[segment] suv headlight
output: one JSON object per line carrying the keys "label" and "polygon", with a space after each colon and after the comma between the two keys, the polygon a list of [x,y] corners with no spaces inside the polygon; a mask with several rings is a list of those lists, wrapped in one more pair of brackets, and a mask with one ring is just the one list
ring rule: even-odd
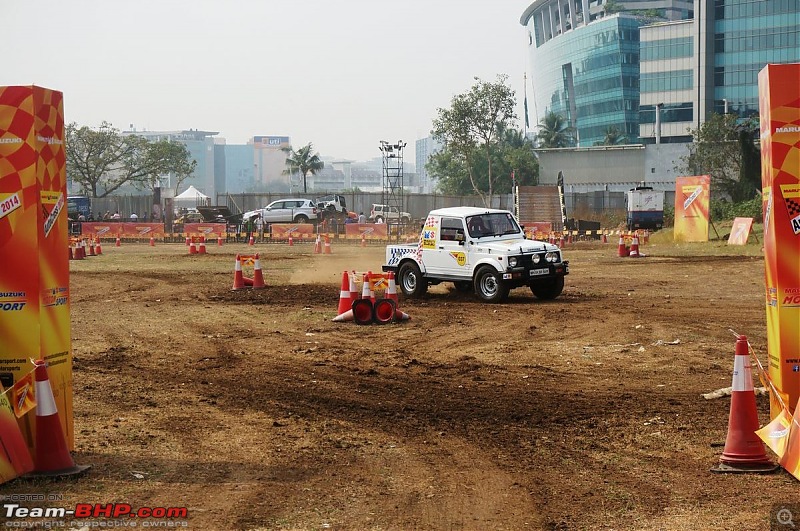
{"label": "suv headlight", "polygon": [[538,264],[539,263],[541,259],[541,255],[537,254],[534,254],[532,258],[532,260],[534,264]]}
{"label": "suv headlight", "polygon": [[546,260],[549,262],[557,262],[560,255],[556,252],[547,252],[546,255]]}
{"label": "suv headlight", "polygon": [[510,257],[508,261],[510,267],[512,267],[512,268],[517,266],[518,261],[517,257]]}

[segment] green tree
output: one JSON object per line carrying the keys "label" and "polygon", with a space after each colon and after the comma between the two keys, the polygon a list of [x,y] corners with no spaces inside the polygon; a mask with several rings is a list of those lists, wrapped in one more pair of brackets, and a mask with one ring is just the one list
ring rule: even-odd
{"label": "green tree", "polygon": [[625,144],[629,143],[627,136],[623,134],[617,126],[613,125],[607,127],[603,141],[594,142],[596,146],[611,146]]}
{"label": "green tree", "polygon": [[690,131],[694,140],[688,147],[689,154],[681,158],[681,163],[676,169],[691,175],[711,175],[712,192],[720,192],[736,202],[752,198],[760,187],[760,173],[755,167],[756,163],[760,164],[760,157],[755,143],[758,136],[758,122],[752,118],[739,124],[738,115],[732,114],[722,115],[713,113],[710,118],[696,129]]}
{"label": "green tree", "polygon": [[281,149],[288,154],[286,161],[286,169],[281,173],[285,175],[291,175],[295,173],[301,173],[303,180],[303,187],[304,193],[308,193],[307,184],[307,178],[308,174],[314,175],[323,169],[324,163],[320,158],[318,153],[312,153],[313,148],[312,143],[310,143],[296,151],[291,146]]}
{"label": "green tree", "polygon": [[105,197],[127,183],[139,188],[153,187],[159,176],[170,173],[178,175],[188,175],[192,173],[196,165],[185,146],[165,141],[151,142],[141,136],[133,135],[122,135],[107,122],[103,122],[99,128],[95,129],[71,123],[65,127],[65,156],[68,176],[92,197]]}
{"label": "green tree", "polygon": [[[452,98],[450,108],[439,108],[437,117],[433,122],[432,136],[444,143],[445,159],[450,170],[459,168],[466,173],[474,193],[480,196],[485,206],[489,206],[494,193],[497,175],[493,168],[492,146],[497,143],[499,133],[516,120],[515,108],[516,102],[514,91],[506,85],[507,75],[498,75],[496,83],[486,82],[475,77],[476,82],[467,93],[459,94]],[[486,162],[485,172],[480,172],[480,157]],[[431,168],[441,168],[435,163]]]}
{"label": "green tree", "polygon": [[574,133],[574,128],[570,127],[563,116],[550,110],[541,120],[538,125],[539,132],[536,137],[539,147],[544,148],[561,148],[573,146],[575,144]]}

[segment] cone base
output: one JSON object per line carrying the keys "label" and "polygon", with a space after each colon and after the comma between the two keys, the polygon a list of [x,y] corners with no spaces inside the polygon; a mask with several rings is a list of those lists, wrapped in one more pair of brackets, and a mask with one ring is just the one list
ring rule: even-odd
{"label": "cone base", "polygon": [[83,475],[91,468],[91,465],[75,465],[71,467],[64,469],[48,471],[36,471],[23,475],[22,479],[46,478],[56,478]]}
{"label": "cone base", "polygon": [[743,463],[731,464],[719,462],[716,466],[711,468],[710,471],[714,473],[770,473],[779,469],[780,465],[768,462],[752,463]]}

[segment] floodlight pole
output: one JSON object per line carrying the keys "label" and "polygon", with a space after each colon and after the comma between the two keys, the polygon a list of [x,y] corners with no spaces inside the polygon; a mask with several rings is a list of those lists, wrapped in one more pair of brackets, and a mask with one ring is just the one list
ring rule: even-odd
{"label": "floodlight pole", "polygon": [[404,208],[404,196],[403,151],[407,144],[400,139],[394,144],[381,139],[379,148],[382,153],[383,168],[382,185],[382,204],[387,205],[390,209],[394,208],[398,213],[397,219],[387,217],[383,220],[387,223],[389,239],[393,236],[399,243],[402,224],[399,217]]}

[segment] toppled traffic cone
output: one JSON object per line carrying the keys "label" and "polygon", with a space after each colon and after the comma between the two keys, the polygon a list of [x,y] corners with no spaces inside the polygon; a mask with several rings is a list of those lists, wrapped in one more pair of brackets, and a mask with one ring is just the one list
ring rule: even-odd
{"label": "toppled traffic cone", "polygon": [[624,235],[620,235],[620,237],[618,245],[618,257],[627,257],[629,254],[628,248],[625,244],[625,240]]}
{"label": "toppled traffic cone", "polygon": [[238,290],[245,289],[245,285],[241,262],[240,255],[236,255],[235,264],[235,269],[234,280],[232,290]]}
{"label": "toppled traffic cone", "polygon": [[372,323],[373,319],[373,303],[368,297],[354,301],[352,305],[353,319],[358,325],[364,325]]}
{"label": "toppled traffic cone", "polygon": [[377,299],[373,306],[373,319],[376,324],[387,324],[394,321],[396,317],[396,304],[394,300],[386,298]]}
{"label": "toppled traffic cone", "polygon": [[775,471],[779,466],[770,461],[766,454],[764,444],[755,432],[759,429],[758,413],[752,379],[752,374],[747,336],[737,336],[732,383],[731,400],[728,429],[724,450],[718,465],[710,470],[714,472],[753,472],[762,473]]}
{"label": "toppled traffic cone", "polygon": [[266,286],[260,262],[259,254],[256,254],[254,260],[254,274],[252,286],[253,289],[264,289]]}
{"label": "toppled traffic cone", "polygon": [[45,360],[36,360],[35,379],[35,394],[37,402],[35,432],[34,461],[35,467],[30,476],[60,477],[81,474],[91,467],[87,465],[76,466],[70,454],[62,428],[53,394],[48,377]]}

